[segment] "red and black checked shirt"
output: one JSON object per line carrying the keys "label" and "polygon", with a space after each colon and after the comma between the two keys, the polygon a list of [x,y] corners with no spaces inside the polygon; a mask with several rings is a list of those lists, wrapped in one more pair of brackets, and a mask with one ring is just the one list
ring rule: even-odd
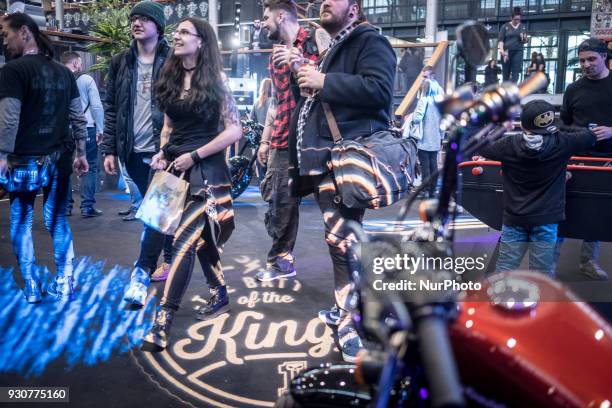
{"label": "red and black checked shirt", "polygon": [[[272,126],[271,149],[284,149],[288,148],[288,135],[291,116],[296,104],[292,93],[290,80],[291,72],[288,64],[284,64],[279,67],[274,66],[272,62],[272,56],[270,56],[269,65],[269,69],[274,90],[276,105],[276,116]],[[297,38],[293,45],[298,48],[304,53],[304,57],[311,60],[316,61],[319,55],[312,55],[304,52],[302,46],[309,34],[308,30],[301,27],[298,32]]]}

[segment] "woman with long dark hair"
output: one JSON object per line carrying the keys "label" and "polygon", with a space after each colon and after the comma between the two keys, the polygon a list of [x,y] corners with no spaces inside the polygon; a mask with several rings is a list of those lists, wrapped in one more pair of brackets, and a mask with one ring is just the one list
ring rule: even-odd
{"label": "woman with long dark hair", "polygon": [[186,18],[180,22],[173,36],[174,44],[171,56],[166,60],[158,81],[156,94],[160,108],[165,112],[165,123],[162,132],[161,151],[152,158],[151,168],[158,170],[165,169],[173,161],[175,170],[186,173],[190,186],[182,217],[174,238],[172,263],[153,328],[145,337],[145,344],[159,350],[167,346],[173,315],[179,307],[193,271],[196,251],[210,287],[212,296],[206,307],[199,312],[198,318],[207,319],[227,310],[228,300],[224,277],[220,267],[218,249],[229,237],[234,225],[230,191],[231,183],[229,171],[225,160],[224,149],[238,140],[241,136],[240,119],[230,92],[225,85],[222,75],[222,65],[215,34],[208,22],[198,18]]}
{"label": "woman with long dark hair", "polygon": [[544,57],[542,53],[537,53],[536,59],[537,65],[537,71],[540,72],[545,72],[546,70],[546,62]]}
{"label": "woman with long dark hair", "polygon": [[512,17],[511,21],[503,25],[500,30],[498,38],[498,47],[502,58],[503,74],[503,80],[506,81],[510,80],[517,84],[522,68],[523,62],[523,54],[524,44],[528,42],[527,27],[521,23],[522,19],[521,8],[515,7],[512,13]]}
{"label": "woman with long dark hair", "polygon": [[528,77],[538,71],[538,64],[537,59],[538,53],[534,51],[531,55],[531,59],[526,71],[526,77]]}
{"label": "woman with long dark hair", "polygon": [[491,59],[485,68],[484,73],[485,79],[484,84],[485,86],[496,85],[499,83],[499,78],[498,76],[501,72],[501,68],[497,65],[497,61],[495,59]]}
{"label": "woman with long dark hair", "polygon": [[547,79],[547,84],[540,89],[538,93],[547,93],[548,87],[550,83],[550,79],[549,75],[546,71],[546,62],[544,57],[542,53],[537,53],[536,60],[536,72],[540,72],[544,73]]}

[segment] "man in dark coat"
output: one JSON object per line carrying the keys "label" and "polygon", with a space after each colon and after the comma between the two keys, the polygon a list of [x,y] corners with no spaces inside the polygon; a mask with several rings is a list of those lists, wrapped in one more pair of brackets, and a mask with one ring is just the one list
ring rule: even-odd
{"label": "man in dark coat", "polygon": [[[162,7],[153,2],[143,2],[136,5],[130,15],[134,40],[131,47],[112,58],[107,80],[105,106],[104,132],[101,150],[105,157],[104,166],[108,173],[116,174],[115,157],[125,163],[127,171],[144,195],[146,191],[150,167],[145,162],[159,150],[160,134],[163,124],[163,113],[159,110],[155,97],[153,84],[157,81],[161,68],[171,49],[163,37],[165,20]],[[156,13],[159,7],[161,14]]]}
{"label": "man in dark coat", "polygon": [[[130,14],[131,29],[134,40],[131,47],[114,56],[110,65],[106,90],[104,126],[104,132],[101,150],[104,157],[104,168],[108,174],[117,174],[116,157],[123,163],[126,171],[137,186],[141,194],[145,194],[148,188],[151,159],[159,150],[164,117],[157,104],[153,85],[158,80],[161,69],[171,49],[163,37],[165,26],[165,19],[163,8],[158,2],[144,1],[135,5]],[[167,238],[164,251],[164,264],[156,271],[158,252],[147,238],[151,234],[143,234],[139,259],[132,274],[131,283],[126,293],[125,299],[137,305],[144,305],[151,274],[155,271],[152,280],[166,280],[171,259],[171,237]]]}
{"label": "man in dark coat", "polygon": [[290,141],[291,160],[290,165],[292,194],[301,196],[312,192],[324,216],[325,234],[333,264],[336,306],[331,310],[320,312],[319,317],[327,323],[338,325],[339,344],[345,361],[354,361],[357,353],[363,346],[354,328],[347,304],[351,287],[348,249],[355,241],[345,223],[350,219],[361,223],[365,210],[350,208],[338,202],[332,175],[328,166],[333,141],[321,102],[329,103],[343,139],[353,139],[389,129],[389,112],[392,102],[396,57],[389,42],[372,26],[363,22],[363,16],[356,0],[324,0],[321,6],[320,13],[321,26],[331,35],[332,43],[317,67],[303,66],[298,73],[298,86],[315,90],[315,96],[300,100],[292,118]]}

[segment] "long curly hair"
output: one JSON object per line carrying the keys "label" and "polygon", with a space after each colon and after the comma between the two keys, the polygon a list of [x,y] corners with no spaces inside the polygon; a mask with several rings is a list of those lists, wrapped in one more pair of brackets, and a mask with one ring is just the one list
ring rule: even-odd
{"label": "long curly hair", "polygon": [[[191,22],[202,40],[202,45],[198,52],[195,69],[192,75],[190,92],[185,96],[184,100],[189,110],[195,111],[204,120],[212,119],[220,114],[222,104],[226,97],[226,90],[222,76],[223,67],[216,36],[212,27],[207,21],[199,18],[184,18],[181,23],[187,21]],[[183,91],[183,83],[185,74],[181,59],[172,53],[165,62],[156,85],[156,94],[159,105],[162,111],[166,111],[169,105],[179,100]]]}

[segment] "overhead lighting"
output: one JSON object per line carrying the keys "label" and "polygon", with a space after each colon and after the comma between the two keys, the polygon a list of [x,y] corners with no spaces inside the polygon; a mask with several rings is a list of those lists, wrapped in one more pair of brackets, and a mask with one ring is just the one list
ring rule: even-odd
{"label": "overhead lighting", "polygon": [[232,43],[236,47],[240,45],[240,22],[241,4],[239,3],[235,3],[234,8],[234,37],[235,37]]}

